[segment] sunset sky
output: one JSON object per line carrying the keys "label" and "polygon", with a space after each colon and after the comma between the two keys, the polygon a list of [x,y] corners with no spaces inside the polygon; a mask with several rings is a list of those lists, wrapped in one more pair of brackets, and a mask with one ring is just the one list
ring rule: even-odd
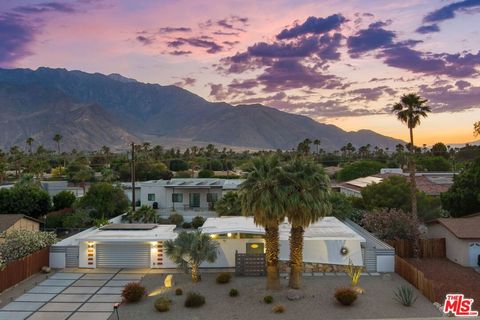
{"label": "sunset sky", "polygon": [[439,0],[354,0],[205,1],[187,0],[139,1],[87,0],[65,1],[37,1],[1,0],[0,5],[0,68],[35,68],[45,66],[108,74],[117,73],[140,81],[164,85],[175,84],[195,93],[210,101],[224,101],[234,104],[261,103],[284,111],[308,116],[320,122],[331,123],[347,130],[370,129],[383,134],[407,140],[408,130],[389,113],[391,106],[404,93],[415,92],[428,99],[433,112],[417,131],[417,145],[439,142],[456,143],[473,141],[473,123],[480,120],[480,0],[447,1]]}

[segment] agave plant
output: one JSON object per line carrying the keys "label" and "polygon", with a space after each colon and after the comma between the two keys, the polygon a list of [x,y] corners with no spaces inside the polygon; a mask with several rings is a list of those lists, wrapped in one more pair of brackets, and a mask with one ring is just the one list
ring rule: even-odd
{"label": "agave plant", "polygon": [[395,290],[394,291],[394,299],[405,306],[411,306],[417,300],[418,296],[415,295],[413,289],[410,287],[405,285],[401,285]]}

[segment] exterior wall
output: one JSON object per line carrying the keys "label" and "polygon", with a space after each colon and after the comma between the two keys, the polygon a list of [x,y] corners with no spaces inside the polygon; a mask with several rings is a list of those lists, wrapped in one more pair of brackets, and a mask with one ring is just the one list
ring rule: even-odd
{"label": "exterior wall", "polygon": [[50,252],[49,262],[49,266],[52,268],[55,268],[62,269],[66,267],[66,259],[65,252]]}
{"label": "exterior wall", "polygon": [[341,191],[339,192],[348,196],[361,198],[361,193],[359,191],[355,191],[347,188],[341,187],[338,189]]}
{"label": "exterior wall", "polygon": [[445,238],[446,246],[446,255],[448,259],[459,264],[463,266],[469,266],[469,245],[470,241],[459,239],[442,225],[437,223],[429,226],[428,229],[427,238]]}
{"label": "exterior wall", "polygon": [[377,255],[377,263],[376,272],[394,272],[395,270],[395,256],[393,255]]}
{"label": "exterior wall", "polygon": [[23,218],[19,220],[7,230],[24,230],[35,231],[39,231],[39,227],[40,227],[39,223],[31,220],[29,219]]}
{"label": "exterior wall", "polygon": [[246,253],[246,245],[249,243],[265,243],[264,239],[258,238],[253,238],[251,239],[218,239],[217,241],[219,244],[219,250],[217,259],[215,263],[203,263],[200,267],[207,268],[214,268],[235,267],[235,251],[238,251],[238,253]]}
{"label": "exterior wall", "polygon": [[[140,196],[142,205],[147,205],[152,206],[154,202],[157,202],[160,209],[171,209],[175,205],[175,209],[184,209],[185,207],[189,208],[189,193],[200,193],[200,209],[207,209],[209,206],[207,200],[207,193],[214,193],[218,194],[218,200],[223,196],[221,188],[210,188],[212,189],[200,188],[197,189],[193,188],[172,188],[170,187],[166,188],[163,186],[142,186],[142,190]],[[183,194],[183,203],[175,203],[172,202],[172,194],[174,193]],[[155,201],[149,201],[148,199],[148,194],[155,194]]]}

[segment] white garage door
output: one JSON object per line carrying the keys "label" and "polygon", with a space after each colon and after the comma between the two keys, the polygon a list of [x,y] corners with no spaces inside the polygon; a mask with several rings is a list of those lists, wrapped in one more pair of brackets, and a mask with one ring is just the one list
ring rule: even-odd
{"label": "white garage door", "polygon": [[96,247],[96,251],[97,267],[114,268],[150,268],[150,245],[142,243],[140,244],[125,243],[105,244],[98,243]]}

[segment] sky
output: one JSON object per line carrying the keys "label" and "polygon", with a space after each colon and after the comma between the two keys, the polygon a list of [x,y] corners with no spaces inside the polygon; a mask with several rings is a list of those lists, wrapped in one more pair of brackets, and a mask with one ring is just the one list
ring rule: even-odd
{"label": "sky", "polygon": [[39,1],[1,0],[0,5],[0,68],[37,68],[43,66],[108,74],[115,73],[144,82],[180,86],[210,101],[225,101],[235,105],[259,103],[292,113],[308,116],[319,122],[334,124],[346,130],[368,129],[408,141],[408,130],[390,111],[392,106],[403,94],[415,93],[427,99],[432,112],[415,131],[417,145],[429,145],[441,141],[448,144],[473,141],[473,123],[480,120],[480,0],[447,1],[443,0],[346,0],[208,1],[186,0],[102,0]]}

